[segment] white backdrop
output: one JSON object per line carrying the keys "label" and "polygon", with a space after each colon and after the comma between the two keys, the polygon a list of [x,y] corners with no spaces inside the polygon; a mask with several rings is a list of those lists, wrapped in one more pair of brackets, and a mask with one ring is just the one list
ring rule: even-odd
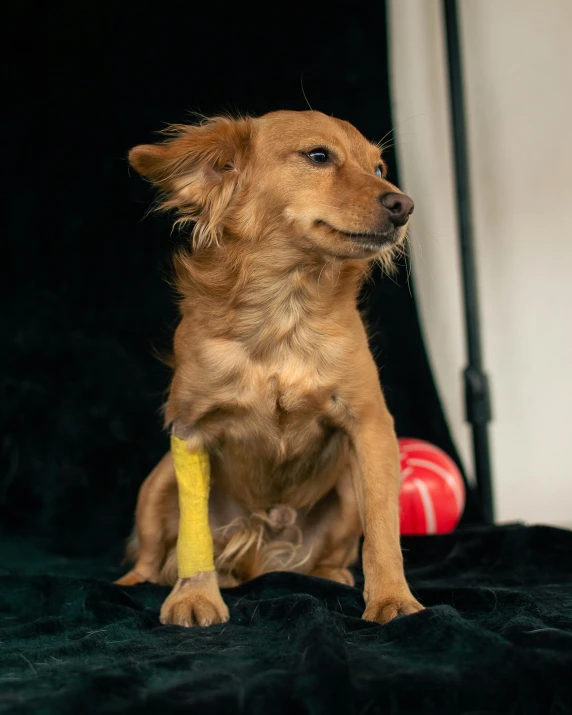
{"label": "white backdrop", "polygon": [[[492,387],[494,417],[491,434],[497,517],[499,521],[518,520],[572,525],[572,0],[460,0],[460,15],[468,121],[473,207],[485,361]],[[457,445],[471,472],[469,428],[465,425],[461,371],[466,366],[449,124],[445,45],[441,0],[389,0],[391,80],[396,147],[402,186],[417,202],[411,234],[413,269],[422,326],[436,380]]]}

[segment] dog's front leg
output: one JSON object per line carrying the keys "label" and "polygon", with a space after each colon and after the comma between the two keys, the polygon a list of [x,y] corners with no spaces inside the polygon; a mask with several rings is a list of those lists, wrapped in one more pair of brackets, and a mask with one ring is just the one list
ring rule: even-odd
{"label": "dog's front leg", "polygon": [[386,407],[382,392],[378,387],[359,411],[351,436],[355,453],[355,465],[352,473],[364,534],[362,557],[365,581],[364,594],[366,605],[363,619],[384,623],[399,615],[413,614],[423,608],[411,593],[405,579],[400,543],[399,524],[399,502],[400,474],[398,446],[391,417]]}
{"label": "dog's front leg", "polygon": [[208,520],[208,508],[210,479],[209,458],[205,451],[192,448],[188,441],[172,433],[171,448],[178,486],[180,516],[177,549],[178,579],[171,593],[162,606],[160,617],[162,623],[186,626],[206,626],[224,622],[229,619],[229,613],[219,590],[213,558],[213,543]]}

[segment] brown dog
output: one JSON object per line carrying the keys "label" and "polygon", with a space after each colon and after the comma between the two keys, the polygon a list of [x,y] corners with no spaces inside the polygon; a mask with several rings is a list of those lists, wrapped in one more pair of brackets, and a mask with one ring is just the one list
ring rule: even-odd
{"label": "brown dog", "polygon": [[193,222],[192,250],[179,253],[175,261],[182,318],[174,338],[174,374],[165,410],[165,424],[193,450],[208,449],[213,477],[208,516],[214,539],[216,571],[177,580],[176,549],[179,515],[177,485],[170,453],[163,458],[141,487],[136,514],[136,531],[127,553],[136,565],[119,583],[127,586],[144,580],[175,585],[161,611],[162,623],[210,625],[230,618],[219,590],[270,571],[293,570],[353,585],[349,566],[355,561],[362,528],[366,610],[363,618],[383,623],[400,614],[411,614],[423,608],[410,593],[404,575],[399,539],[398,494],[400,482],[397,442],[356,302],[357,290],[375,258],[388,264],[402,243],[414,202],[386,180],[380,151],[349,124],[314,111],[281,111],[253,119],[213,118],[198,126],[173,126],[164,144],[136,146],[130,153],[131,166],[158,186],[164,199],[161,208],[177,210],[179,223]]}

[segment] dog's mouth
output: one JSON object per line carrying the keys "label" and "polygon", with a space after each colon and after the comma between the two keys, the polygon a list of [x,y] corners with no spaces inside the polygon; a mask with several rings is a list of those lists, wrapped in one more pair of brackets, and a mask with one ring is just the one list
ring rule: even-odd
{"label": "dog's mouth", "polygon": [[319,220],[315,222],[317,226],[321,226],[336,234],[348,239],[368,250],[374,251],[378,251],[385,246],[393,245],[399,239],[399,231],[392,229],[386,232],[380,233],[352,232],[343,230],[335,227],[322,220]]}

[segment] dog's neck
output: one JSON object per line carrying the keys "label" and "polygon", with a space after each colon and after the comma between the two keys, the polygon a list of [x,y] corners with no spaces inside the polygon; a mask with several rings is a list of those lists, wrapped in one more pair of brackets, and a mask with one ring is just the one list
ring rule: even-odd
{"label": "dog's neck", "polygon": [[203,328],[212,335],[240,341],[255,355],[299,344],[308,345],[313,341],[296,339],[302,332],[313,334],[318,345],[330,325],[338,325],[346,319],[349,312],[355,312],[359,286],[368,269],[368,262],[361,260],[342,260],[313,254],[294,247],[286,247],[283,239],[273,241],[271,236],[264,244],[250,245],[229,244],[206,251],[194,257],[186,256],[178,258],[178,288],[184,297],[184,305],[201,323]]}

